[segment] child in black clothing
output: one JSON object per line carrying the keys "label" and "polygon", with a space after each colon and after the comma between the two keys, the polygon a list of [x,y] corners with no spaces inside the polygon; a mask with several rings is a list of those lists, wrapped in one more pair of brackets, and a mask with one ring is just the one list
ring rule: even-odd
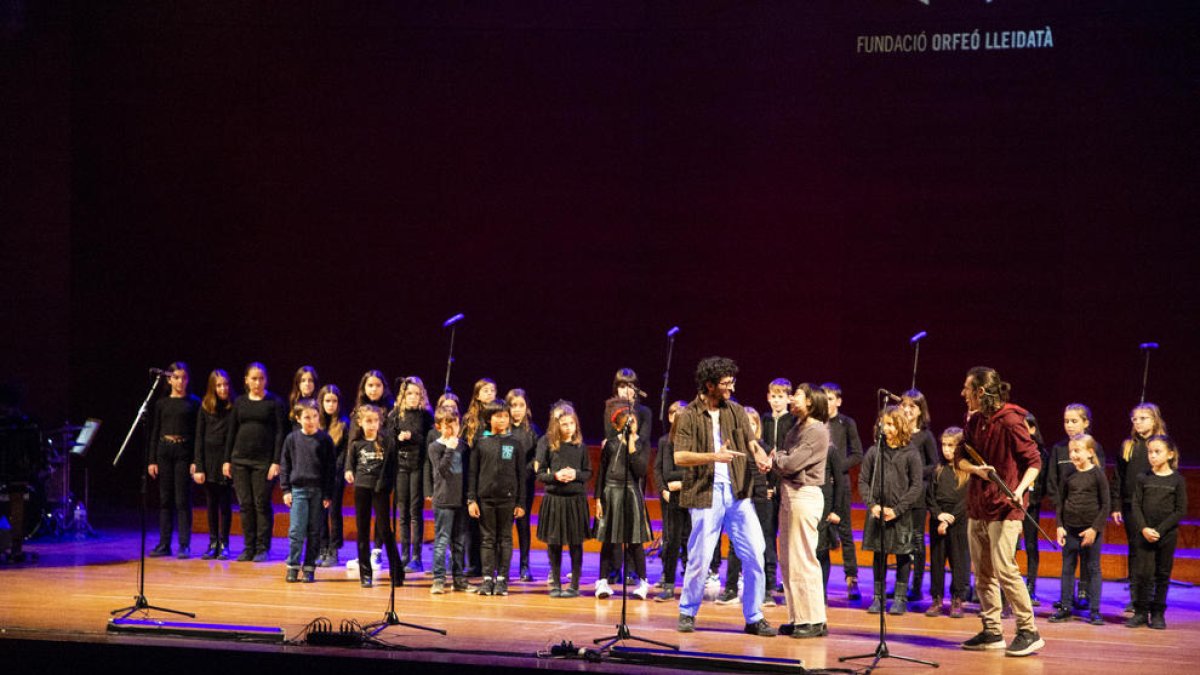
{"label": "child in black clothing", "polygon": [[[1075,436],[1086,433],[1095,437],[1092,427],[1092,413],[1089,407],[1082,403],[1074,402],[1065,406],[1063,414],[1063,426],[1066,436],[1052,447],[1047,453],[1042,473],[1037,477],[1040,482],[1045,475],[1043,483],[1046,495],[1052,504],[1057,504],[1058,492],[1068,476],[1076,471],[1069,457],[1069,441]],[[1086,589],[1089,584],[1086,574],[1086,567],[1081,567],[1076,601],[1072,605],[1077,609],[1087,608]],[[1105,465],[1105,453],[1101,444],[1097,441],[1096,446],[1097,459],[1096,464],[1102,470]],[[1055,601],[1055,609],[1061,609],[1061,602]]]}
{"label": "child in black clothing", "polygon": [[927,515],[924,496],[932,479],[933,473],[940,463],[940,456],[937,442],[930,428],[931,419],[926,398],[918,389],[910,389],[902,394],[899,406],[901,410],[913,425],[911,444],[922,461],[922,493],[917,503],[913,505],[910,517],[913,528],[913,559],[914,563],[911,567],[911,581],[908,585],[907,601],[912,602],[920,601],[923,597],[922,590],[924,578],[926,553],[925,538]]}
{"label": "child in black clothing", "polygon": [[201,558],[207,560],[214,559],[227,560],[229,556],[229,537],[232,515],[232,481],[221,472],[233,398],[231,380],[227,372],[217,368],[209,374],[207,388],[197,418],[196,444],[191,467],[194,481],[203,487],[207,504],[207,519],[209,531],[209,546]]}
{"label": "child in black clothing", "polygon": [[361,432],[360,438],[350,442],[344,464],[346,482],[354,486],[359,571],[361,586],[369,589],[373,584],[373,570],[371,556],[371,510],[375,512],[375,539],[383,543],[387,553],[392,580],[397,585],[403,585],[404,574],[390,521],[389,499],[396,470],[394,446],[381,433],[383,412],[378,406],[362,405],[356,408],[354,418]]}
{"label": "child in black clothing", "polygon": [[190,558],[190,540],[192,525],[191,486],[191,461],[194,448],[193,435],[197,428],[197,417],[201,404],[200,399],[188,392],[189,370],[184,362],[175,362],[168,367],[170,395],[157,401],[153,413],[148,474],[159,481],[160,509],[160,538],[157,546],[148,555],[152,557],[171,555],[172,524],[178,520],[179,559]]}
{"label": "child in black clothing", "polygon": [[[545,445],[540,447],[535,463],[538,468],[537,479],[545,485],[545,491],[539,512],[538,538],[546,543],[550,565],[550,598],[578,598],[583,556],[583,543],[588,537],[588,507],[586,489],[592,473],[588,449],[583,443],[577,416],[573,410],[567,410],[552,420]],[[564,590],[561,586],[562,545],[568,546],[571,562],[570,586]]]}
{"label": "child in black clothing", "polygon": [[[674,588],[677,570],[680,564],[686,569],[687,544],[691,531],[690,511],[678,505],[682,489],[683,471],[674,464],[673,440],[670,431],[659,439],[655,476],[659,484],[659,490],[663,529],[661,551],[662,570],[661,591],[655,598],[655,602],[666,602],[675,599]],[[676,401],[668,407],[667,421],[669,430],[678,412],[687,406],[688,401]]]}
{"label": "child in black clothing", "polygon": [[1109,486],[1103,471],[1096,466],[1095,441],[1091,436],[1084,434],[1071,439],[1069,446],[1070,457],[1076,469],[1060,487],[1057,505],[1057,538],[1062,550],[1062,562],[1060,608],[1049,618],[1051,622],[1069,621],[1072,617],[1070,594],[1075,576],[1076,560],[1088,568],[1089,587],[1087,591],[1089,606],[1089,622],[1095,625],[1104,625],[1100,610],[1102,582],[1100,566],[1102,536],[1109,511]]}
{"label": "child in black clothing", "polygon": [[524,515],[524,465],[525,449],[520,441],[509,432],[511,419],[506,402],[494,401],[483,406],[483,420],[491,429],[475,442],[469,463],[468,511],[471,517],[479,520],[481,533],[481,557],[483,582],[478,591],[480,595],[507,596],[509,572],[511,565],[513,520]]}
{"label": "child in black clothing", "polygon": [[519,553],[519,577],[522,582],[534,582],[530,567],[531,533],[531,511],[535,493],[535,460],[541,434],[529,413],[528,397],[524,389],[517,388],[509,390],[504,399],[509,406],[512,423],[511,433],[520,439],[526,450],[523,469],[525,485],[524,500],[521,505],[526,514],[516,520],[516,525]]}
{"label": "child in black clothing", "polygon": [[1187,487],[1182,475],[1177,472],[1178,447],[1167,435],[1153,435],[1147,441],[1147,459],[1151,470],[1137,477],[1134,487],[1132,506],[1134,526],[1138,534],[1136,542],[1138,549],[1134,574],[1137,580],[1138,595],[1135,599],[1135,613],[1125,624],[1129,627],[1137,627],[1148,624],[1151,629],[1166,629],[1165,617],[1166,601],[1178,533],[1178,525],[1187,512]]}
{"label": "child in black clothing", "polygon": [[268,377],[266,367],[257,361],[248,365],[245,371],[245,394],[234,401],[230,417],[223,474],[232,478],[238,501],[246,547],[236,560],[241,561],[265,562],[268,558],[273,528],[272,485],[278,474],[283,439],[290,430],[284,401],[267,389]]}
{"label": "child in black clothing", "polygon": [[300,399],[294,407],[292,416],[300,425],[299,429],[290,433],[284,441],[281,456],[280,480],[284,504],[290,507],[289,542],[286,582],[297,582],[301,568],[300,553],[304,551],[303,566],[304,582],[314,582],[319,542],[320,523],[324,516],[324,508],[328,508],[334,487],[334,473],[335,453],[332,438],[319,427],[319,414],[313,399]]}
{"label": "child in black clothing", "polygon": [[842,389],[836,382],[826,382],[821,387],[826,395],[830,417],[827,424],[830,434],[831,445],[842,458],[843,480],[847,487],[842,492],[841,502],[834,507],[838,517],[835,547],[840,542],[848,599],[852,602],[861,602],[861,594],[857,583],[858,567],[851,517],[851,484],[849,476],[850,469],[861,464],[863,457],[863,451],[855,420],[839,411],[842,405]]}
{"label": "child in black clothing", "polygon": [[[893,405],[883,411],[877,424],[884,437],[884,447],[872,446],[866,454],[859,477],[859,489],[868,510],[863,536],[863,549],[874,551],[875,556],[895,555],[896,569],[894,600],[888,613],[898,615],[907,611],[907,579],[914,549],[914,530],[910,513],[912,506],[923,496],[922,461],[910,443],[913,427],[906,415]],[[883,577],[874,580],[873,600],[867,612],[877,614],[883,611]],[[881,463],[880,470],[876,476],[876,463]]]}
{"label": "child in black clothing", "polygon": [[340,550],[343,544],[343,503],[346,484],[344,477],[345,468],[343,464],[348,443],[348,433],[349,421],[342,413],[342,393],[336,385],[328,384],[320,389],[317,396],[320,426],[330,437],[334,445],[335,455],[335,478],[334,489],[330,496],[330,503],[321,524],[320,537],[322,551],[317,560],[318,567],[332,567],[340,564]]}
{"label": "child in black clothing", "polygon": [[465,544],[467,518],[465,497],[468,472],[465,444],[459,436],[460,430],[459,415],[455,406],[446,406],[438,409],[435,418],[435,426],[441,436],[428,445],[428,454],[433,467],[432,493],[435,518],[433,580],[431,594],[445,593],[446,550],[449,545],[451,551],[451,571],[453,579],[453,591],[465,591],[469,588],[465,575]]}
{"label": "child in black clothing", "polygon": [[422,559],[424,528],[424,472],[426,461],[426,437],[433,424],[433,417],[425,387],[421,379],[415,375],[399,379],[395,405],[386,418],[386,434],[395,445],[397,456],[396,498],[398,510],[398,529],[400,541],[401,563],[405,565],[405,572],[423,573]]}
{"label": "child in black clothing", "polygon": [[945,589],[945,567],[948,560],[951,570],[951,601],[949,617],[963,618],[963,606],[969,591],[970,562],[967,530],[966,499],[970,474],[954,466],[954,457],[963,438],[963,430],[958,427],[949,427],[943,431],[941,438],[942,455],[945,461],[936,468],[926,496],[927,509],[930,516],[930,585],[932,602],[925,614],[928,618],[939,616],[944,612],[943,600]]}
{"label": "child in black clothing", "polygon": [[622,544],[632,544],[627,550],[630,555],[639,582],[632,595],[645,601],[649,593],[649,585],[646,579],[645,555],[642,544],[652,539],[641,483],[646,477],[649,461],[648,442],[638,435],[636,408],[632,413],[628,406],[616,411],[611,419],[613,427],[622,431],[629,424],[629,448],[623,432],[605,441],[596,485],[597,501],[596,515],[599,522],[596,538],[602,542],[600,574],[595,587],[595,595],[599,598],[610,597],[612,590],[607,577],[621,570],[615,568],[620,564]]}

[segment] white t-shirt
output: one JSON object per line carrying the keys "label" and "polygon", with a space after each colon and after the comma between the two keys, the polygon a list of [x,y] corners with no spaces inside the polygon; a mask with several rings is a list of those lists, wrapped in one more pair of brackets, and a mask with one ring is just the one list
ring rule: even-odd
{"label": "white t-shirt", "polygon": [[[710,417],[712,426],[712,432],[715,450],[719,450],[723,443],[719,419],[719,411],[708,410],[707,412]],[[714,484],[721,483],[726,483],[730,485],[731,481],[728,463],[718,462],[714,464]]]}

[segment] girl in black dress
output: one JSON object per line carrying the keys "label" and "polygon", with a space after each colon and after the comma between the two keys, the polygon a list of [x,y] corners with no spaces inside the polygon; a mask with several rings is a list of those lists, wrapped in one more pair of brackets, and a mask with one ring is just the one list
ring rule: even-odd
{"label": "girl in black dress", "polygon": [[[910,518],[912,507],[923,498],[922,464],[916,450],[910,445],[912,426],[910,419],[896,406],[888,406],[877,423],[884,436],[883,447],[873,446],[866,453],[859,477],[859,489],[868,511],[863,534],[863,549],[873,551],[875,556],[894,554],[896,562],[895,592],[890,614],[904,614],[907,609],[906,581],[912,561],[914,546],[914,524]],[[881,579],[875,579],[872,603],[867,612],[876,614],[883,611],[884,600]],[[881,464],[880,471],[876,471],[876,464]]]}
{"label": "girl in black dress", "polygon": [[[578,417],[573,410],[567,410],[552,420],[547,435],[547,444],[539,451],[537,480],[543,484],[545,489],[539,512],[538,539],[546,543],[550,564],[550,598],[578,598],[583,554],[583,542],[587,539],[588,521],[587,484],[592,475],[589,453],[580,433]],[[564,590],[561,585],[562,546],[568,546],[571,562],[570,586]]]}
{"label": "girl in black dress", "polygon": [[602,453],[596,487],[597,504],[596,513],[599,522],[596,538],[602,542],[600,578],[596,581],[595,594],[598,598],[608,597],[613,592],[607,580],[612,573],[618,573],[622,557],[619,552],[623,544],[629,545],[626,549],[630,555],[638,583],[631,595],[645,601],[649,592],[649,585],[646,579],[645,553],[642,545],[652,539],[648,515],[641,485],[646,476],[649,462],[649,443],[639,436],[636,417],[627,407],[617,411],[612,418],[613,427],[623,430],[628,422],[631,426],[627,446],[625,433],[606,441]]}
{"label": "girl in black dress", "polygon": [[230,414],[234,397],[230,378],[227,372],[216,368],[208,377],[206,390],[197,417],[195,444],[191,470],[195,482],[203,487],[206,497],[209,546],[201,558],[227,560],[229,556],[229,537],[232,513],[232,482],[222,473],[222,467]]}

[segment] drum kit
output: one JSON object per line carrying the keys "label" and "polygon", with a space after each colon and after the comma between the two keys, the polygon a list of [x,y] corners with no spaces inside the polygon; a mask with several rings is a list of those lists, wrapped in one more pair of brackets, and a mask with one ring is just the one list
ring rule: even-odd
{"label": "drum kit", "polygon": [[[97,535],[87,518],[88,491],[89,487],[87,464],[83,462],[100,426],[100,420],[89,419],[82,425],[71,424],[43,433],[36,424],[26,419],[10,420],[0,428],[0,519],[9,523],[7,528],[0,527],[0,562],[26,562],[36,557],[23,549],[23,542],[29,540],[68,537],[84,538]],[[72,476],[74,465],[82,465],[82,499],[74,490]]]}

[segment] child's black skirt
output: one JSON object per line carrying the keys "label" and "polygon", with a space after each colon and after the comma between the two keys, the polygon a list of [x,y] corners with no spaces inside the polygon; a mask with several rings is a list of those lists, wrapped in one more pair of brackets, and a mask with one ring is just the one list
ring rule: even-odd
{"label": "child's black skirt", "polygon": [[550,494],[544,494],[539,508],[536,535],[539,540],[548,544],[567,545],[575,545],[583,543],[589,536],[589,509],[586,495],[582,494],[565,496]]}

